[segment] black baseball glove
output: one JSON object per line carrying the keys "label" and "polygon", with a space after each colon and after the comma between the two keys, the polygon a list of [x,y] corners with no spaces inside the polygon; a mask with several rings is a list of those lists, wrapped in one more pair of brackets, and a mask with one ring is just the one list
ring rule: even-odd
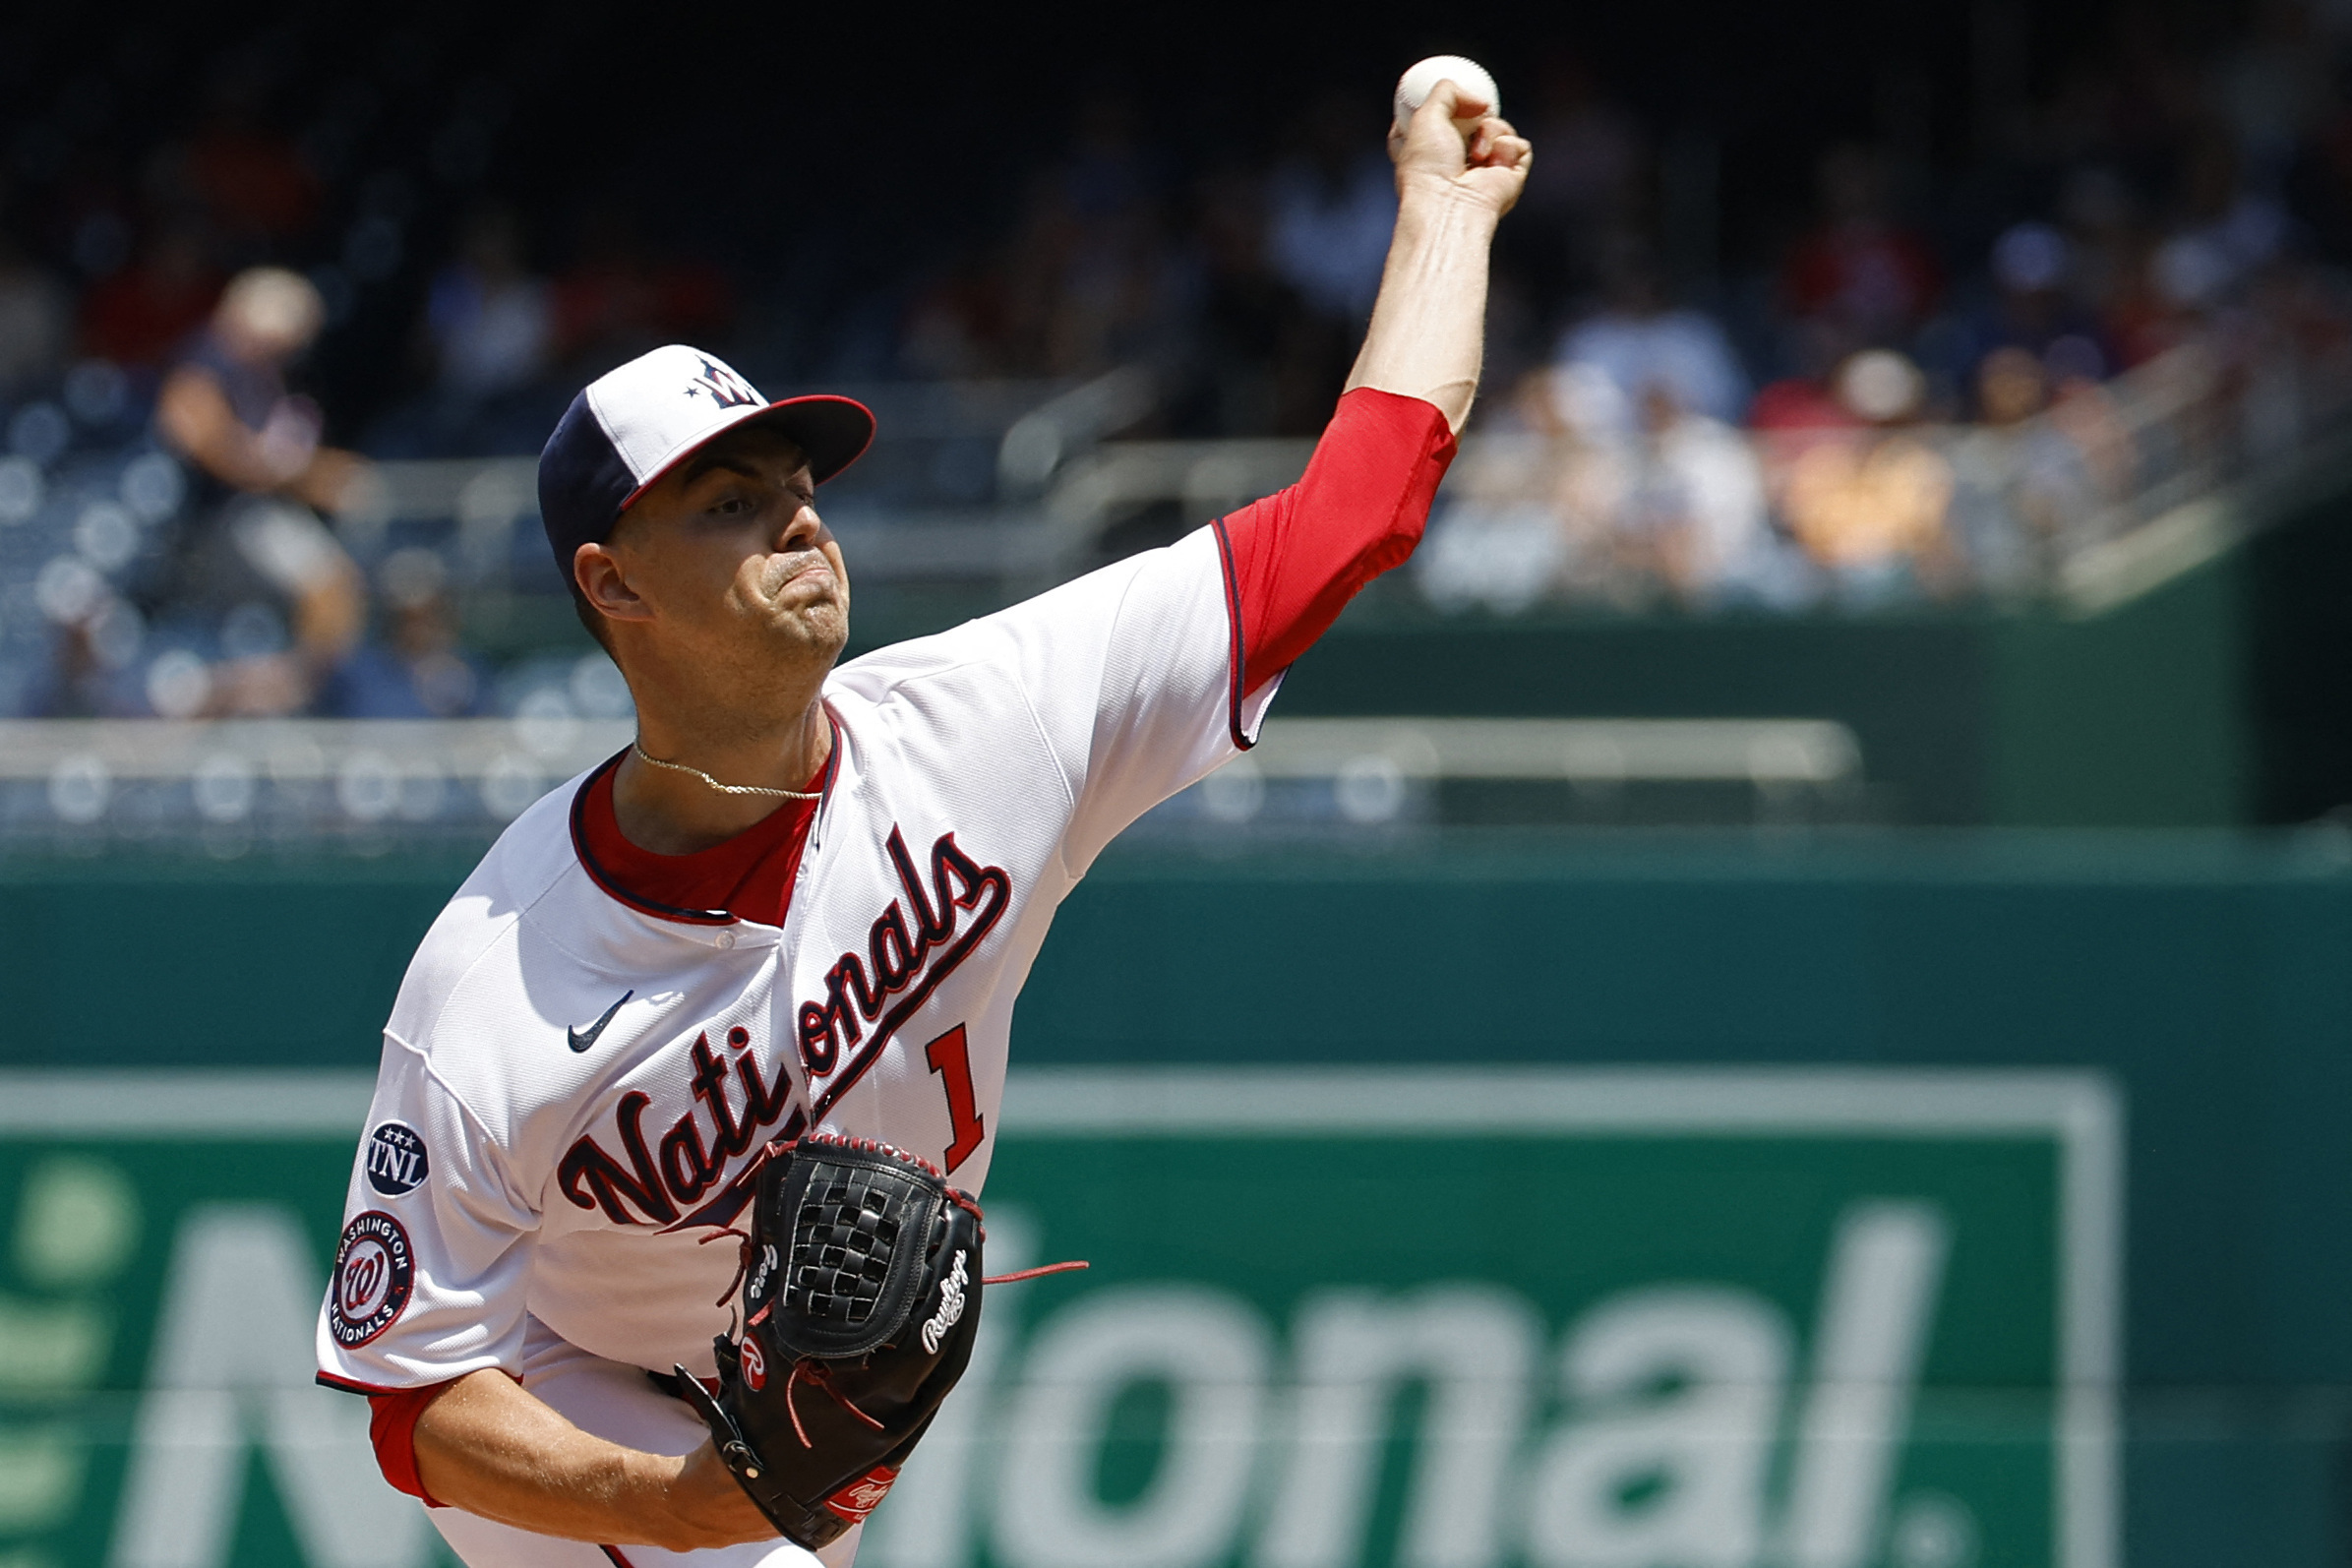
{"label": "black baseball glove", "polygon": [[928,1164],[879,1143],[815,1134],[771,1147],[758,1178],[749,1235],[741,1337],[715,1340],[720,1385],[716,1398],[679,1367],[674,1389],[698,1411],[729,1470],[783,1536],[809,1548],[823,1546],[866,1518],[885,1494],[968,1361],[980,1312],[982,1230],[979,1206]]}

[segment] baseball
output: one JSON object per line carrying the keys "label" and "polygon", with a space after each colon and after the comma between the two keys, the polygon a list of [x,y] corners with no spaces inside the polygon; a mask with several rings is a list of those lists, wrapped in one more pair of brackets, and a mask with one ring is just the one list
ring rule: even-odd
{"label": "baseball", "polygon": [[1482,97],[1488,114],[1500,114],[1499,90],[1491,75],[1475,61],[1456,55],[1428,57],[1408,69],[1398,81],[1393,101],[1396,126],[1402,129],[1441,80],[1452,80],[1465,94]]}

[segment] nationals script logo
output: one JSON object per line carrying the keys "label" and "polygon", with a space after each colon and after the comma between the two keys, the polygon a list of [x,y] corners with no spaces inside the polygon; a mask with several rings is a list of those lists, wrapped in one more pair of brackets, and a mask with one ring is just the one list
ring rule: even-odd
{"label": "nationals script logo", "polygon": [[[750,1150],[762,1132],[783,1116],[793,1086],[781,1075],[771,1087],[759,1065],[749,1029],[739,1025],[727,1030],[728,1059],[713,1051],[706,1031],[697,1035],[690,1051],[694,1071],[689,1083],[694,1104],[648,1147],[641,1119],[653,1097],[635,1089],[622,1095],[615,1111],[616,1132],[628,1163],[617,1160],[590,1136],[582,1135],[564,1156],[556,1175],[567,1200],[583,1209],[599,1208],[617,1225],[652,1223],[676,1229],[728,1222],[750,1198],[749,1184],[731,1181],[714,1202],[681,1215],[716,1185],[727,1163]],[[781,1130],[784,1136],[796,1136],[806,1125],[806,1116],[796,1109]],[[731,1076],[741,1086],[740,1106],[729,1092]]]}
{"label": "nationals script logo", "polygon": [[612,1131],[622,1153],[618,1159],[591,1135],[580,1136],[558,1165],[558,1185],[569,1202],[622,1225],[654,1224],[670,1231],[728,1224],[750,1202],[755,1166],[747,1166],[722,1183],[725,1169],[781,1120],[779,1136],[791,1139],[823,1116],[860,1080],[895,1035],[1000,921],[1011,898],[1010,877],[1002,868],[980,865],[956,844],[953,832],[942,833],[932,847],[928,886],[895,824],[884,845],[902,888],[871,926],[865,952],[844,951],[823,975],[824,998],[798,1007],[798,1047],[815,1098],[811,1109],[786,1112],[794,1086],[781,1075],[771,1085],[759,1064],[750,1029],[737,1025],[726,1032],[727,1057],[714,1051],[704,1031],[690,1048],[692,1106],[650,1142],[643,1123],[654,1097],[634,1089],[621,1095]]}
{"label": "nationals script logo", "polygon": [[797,1016],[802,1060],[813,1081],[834,1072],[847,1049],[852,1056],[838,1079],[819,1098],[815,1113],[820,1116],[860,1078],[883,1047],[998,922],[1011,897],[1010,878],[1000,867],[982,867],[956,845],[953,832],[943,833],[933,846],[929,896],[899,830],[894,824],[885,847],[900,879],[905,898],[893,900],[871,927],[866,954],[845,951],[824,976],[825,998],[801,1004]]}

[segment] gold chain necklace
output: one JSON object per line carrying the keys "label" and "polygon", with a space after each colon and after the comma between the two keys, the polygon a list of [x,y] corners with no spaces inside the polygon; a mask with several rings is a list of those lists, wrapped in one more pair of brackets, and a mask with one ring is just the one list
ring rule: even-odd
{"label": "gold chain necklace", "polygon": [[821,799],[821,792],[807,792],[756,786],[741,786],[722,783],[706,772],[689,765],[654,757],[644,751],[640,744],[633,741],[632,749],[640,759],[653,766],[694,776],[714,791],[731,796],[758,796],[791,800],[812,801]]}

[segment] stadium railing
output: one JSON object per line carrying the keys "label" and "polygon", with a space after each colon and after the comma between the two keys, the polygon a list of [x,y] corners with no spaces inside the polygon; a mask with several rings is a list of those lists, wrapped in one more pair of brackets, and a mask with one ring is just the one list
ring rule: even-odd
{"label": "stadium railing", "polygon": [[[0,722],[0,849],[69,851],[177,843],[226,858],[272,846],[381,852],[397,842],[483,842],[553,786],[622,750],[634,732],[628,718],[589,720],[544,705],[517,718],[457,720],[43,720]],[[1552,815],[1614,816],[1624,791],[1652,786],[1721,786],[1730,794],[1721,811],[1735,820],[1820,819],[1848,807],[1862,780],[1861,749],[1846,726],[1819,720],[1614,720],[1291,717],[1252,752],[1155,813],[1149,828],[1432,825],[1449,816],[1442,791],[1455,785],[1550,787]]]}

